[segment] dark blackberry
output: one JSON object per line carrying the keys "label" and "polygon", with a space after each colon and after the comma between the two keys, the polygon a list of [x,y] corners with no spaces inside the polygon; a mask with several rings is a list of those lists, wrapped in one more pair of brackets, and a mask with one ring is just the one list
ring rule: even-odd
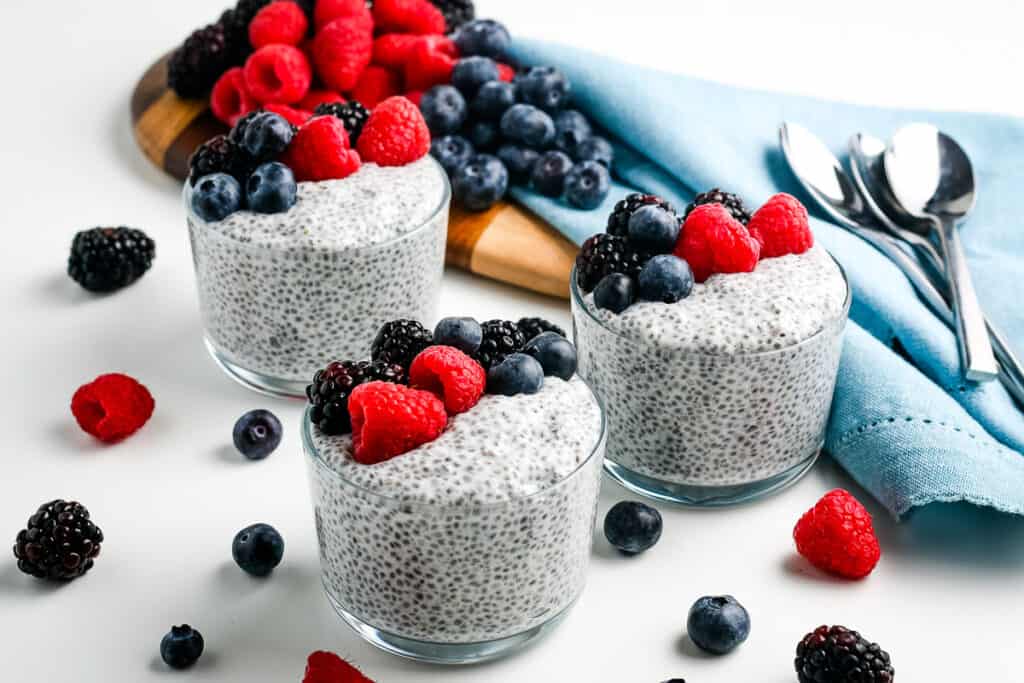
{"label": "dark blackberry", "polygon": [[257,13],[273,0],[239,0],[235,7],[224,12],[220,19],[220,23],[224,26],[225,35],[228,43],[232,50],[232,61],[236,64],[240,64],[253,52],[248,36],[249,25]]}
{"label": "dark blackberry", "polygon": [[311,406],[310,412],[311,420],[324,434],[335,435],[349,433],[351,429],[351,422],[348,410],[348,398],[351,392],[356,386],[372,381],[384,381],[399,384],[407,383],[406,371],[400,366],[381,362],[355,361],[331,362],[326,368],[316,373],[311,384],[307,386],[306,393]]}
{"label": "dark blackberry", "polygon": [[499,363],[512,353],[520,352],[528,340],[515,322],[495,319],[482,323],[483,339],[479,348],[473,358],[486,370]]}
{"label": "dark blackberry", "polygon": [[729,212],[734,219],[745,225],[749,223],[751,215],[745,206],[741,198],[737,195],[723,191],[718,188],[715,188],[710,191],[698,194],[692,203],[688,205],[685,212],[684,219],[689,215],[692,210],[698,206],[710,203],[715,203],[723,205]]}
{"label": "dark blackberry", "polygon": [[400,319],[386,323],[378,332],[372,344],[371,351],[372,360],[398,365],[408,370],[414,358],[423,350],[432,344],[433,334],[417,321],[406,319]]}
{"label": "dark blackberry", "polygon": [[231,66],[232,57],[229,49],[224,27],[220,24],[211,24],[192,33],[184,42],[169,58],[167,84],[175,93],[184,98],[200,98],[206,95],[220,76]]}
{"label": "dark blackberry", "polygon": [[369,116],[369,112],[362,104],[355,100],[351,100],[345,103],[322,103],[315,108],[314,115],[330,115],[340,119],[349,135],[350,145],[354,147]]}
{"label": "dark blackberry", "polygon": [[633,213],[642,206],[649,205],[656,205],[674,214],[675,210],[670,203],[655,195],[634,193],[619,201],[615,206],[608,219],[606,231],[609,234],[622,237],[628,236],[628,222]]}
{"label": "dark blackberry", "polygon": [[563,337],[567,337],[565,331],[561,328],[547,320],[537,317],[531,318],[522,318],[517,322],[517,326],[522,333],[526,342],[528,342],[542,333],[550,331],[554,332]]}
{"label": "dark blackberry", "polygon": [[189,163],[190,168],[189,179],[190,184],[194,187],[197,181],[204,176],[212,173],[223,172],[233,176],[244,186],[255,164],[249,156],[240,145],[235,143],[228,135],[217,135],[199,147],[190,158]]}
{"label": "dark blackberry", "polygon": [[126,227],[99,227],[78,232],[72,242],[68,264],[68,275],[86,289],[93,292],[111,292],[132,284],[148,271],[155,256],[155,242],[142,231]]}
{"label": "dark blackberry", "polygon": [[857,632],[841,626],[822,626],[805,636],[797,646],[795,665],[800,683],[891,683],[894,679],[894,671],[888,654],[875,643],[870,643]]}
{"label": "dark blackberry", "polygon": [[452,33],[458,28],[474,19],[476,15],[475,8],[473,0],[430,0],[433,5],[440,9],[446,20],[446,29],[448,33]]}
{"label": "dark blackberry", "polygon": [[37,578],[55,581],[70,581],[83,575],[93,567],[94,560],[99,554],[104,537],[102,532],[90,519],[89,511],[80,503],[58,499],[44,504],[29,518],[26,528],[18,533],[13,550],[19,570]]}
{"label": "dark blackberry", "polygon": [[647,253],[638,250],[631,246],[626,238],[600,232],[585,241],[576,259],[576,271],[577,283],[583,292],[588,293],[594,289],[602,278],[611,273],[621,273],[635,280],[637,279],[640,271],[650,257]]}

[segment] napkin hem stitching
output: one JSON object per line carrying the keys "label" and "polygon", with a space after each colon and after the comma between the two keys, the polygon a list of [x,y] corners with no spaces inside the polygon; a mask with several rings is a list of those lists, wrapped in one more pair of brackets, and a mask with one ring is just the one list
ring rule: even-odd
{"label": "napkin hem stitching", "polygon": [[979,440],[977,434],[958,426],[949,423],[944,420],[935,420],[931,418],[925,418],[910,416],[899,417],[895,416],[890,416],[886,418],[881,418],[866,422],[848,430],[835,441],[836,447],[840,447],[852,440],[870,432],[886,428],[901,422],[918,422],[933,428],[943,427],[965,435],[975,441],[981,446],[987,449],[1002,453],[1004,452],[1017,455],[1017,453],[1000,444],[993,443],[983,439]]}

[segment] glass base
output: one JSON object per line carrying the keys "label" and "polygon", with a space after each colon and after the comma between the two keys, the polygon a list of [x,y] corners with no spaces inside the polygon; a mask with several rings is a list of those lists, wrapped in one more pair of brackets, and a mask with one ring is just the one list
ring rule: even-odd
{"label": "glass base", "polygon": [[264,375],[242,368],[226,358],[206,336],[204,342],[209,353],[218,366],[232,379],[246,388],[266,395],[278,398],[293,398],[306,399],[305,391],[309,381],[302,381],[288,380]]}
{"label": "glass base", "polygon": [[615,481],[632,492],[663,502],[696,507],[722,507],[746,503],[781,491],[793,485],[809,471],[819,457],[820,448],[804,461],[781,473],[767,479],[738,485],[716,486],[688,485],[668,482],[643,475],[606,459],[604,463],[605,472]]}

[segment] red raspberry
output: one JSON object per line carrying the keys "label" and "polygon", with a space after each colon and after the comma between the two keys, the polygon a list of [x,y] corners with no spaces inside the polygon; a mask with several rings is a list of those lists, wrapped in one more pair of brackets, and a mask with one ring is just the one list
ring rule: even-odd
{"label": "red raspberry", "polygon": [[372,25],[368,26],[353,18],[341,18],[333,21],[324,27],[316,36],[313,46],[313,55],[318,74],[327,86],[336,91],[345,92],[354,87],[363,71],[369,64],[372,56]]}
{"label": "red raspberry", "polygon": [[313,111],[321,104],[330,103],[345,103],[346,99],[336,92],[324,90],[312,90],[296,105],[298,109]]}
{"label": "red raspberry", "polygon": [[352,437],[355,461],[365,464],[374,464],[388,460],[436,439],[446,427],[447,417],[444,404],[433,393],[388,382],[374,381],[357,386],[350,394],[348,403],[352,426]]}
{"label": "red raspberry", "polygon": [[371,65],[365,69],[356,85],[349,93],[352,98],[362,104],[367,108],[371,109],[384,99],[401,93],[402,88],[401,77],[393,71],[382,67]]}
{"label": "red raspberry", "polygon": [[298,127],[303,125],[312,115],[311,111],[306,110],[281,104],[268,103],[263,106],[264,110],[278,114],[284,118],[290,123]]}
{"label": "red raspberry", "polygon": [[374,683],[365,676],[352,665],[333,653],[324,651],[316,651],[309,655],[304,677],[302,683]]}
{"label": "red raspberry", "polygon": [[370,24],[372,29],[372,16],[365,0],[316,0],[314,15],[314,24],[317,32],[337,19],[357,16],[362,17],[361,21]]}
{"label": "red raspberry", "polygon": [[423,96],[425,91],[419,90],[412,90],[404,93],[403,96],[407,99],[411,101],[415,106],[419,107]]}
{"label": "red raspberry", "polygon": [[244,68],[245,80],[248,90],[257,101],[264,103],[293,104],[302,99],[309,90],[312,79],[312,68],[304,53],[294,46],[275,44],[265,46],[255,51],[247,60]]}
{"label": "red raspberry", "polygon": [[225,72],[218,80],[214,86],[210,97],[210,106],[215,117],[222,122],[233,127],[241,117],[257,108],[257,103],[250,95],[245,82],[244,73],[242,67],[235,67]]}
{"label": "red raspberry", "polygon": [[457,60],[449,55],[441,49],[434,49],[428,41],[420,41],[414,45],[404,66],[405,83],[407,88],[424,91],[436,85],[449,83]]}
{"label": "red raspberry", "polygon": [[707,204],[696,207],[688,216],[674,250],[674,254],[688,262],[698,282],[703,282],[711,275],[717,273],[753,272],[759,259],[760,246],[743,225],[734,219],[721,204]]}
{"label": "red raspberry", "polygon": [[411,365],[409,372],[410,386],[429,391],[437,395],[442,399],[449,414],[453,415],[466,412],[478,402],[484,391],[486,383],[486,374],[481,365],[463,352],[453,347],[440,345],[429,347],[417,355]]}
{"label": "red raspberry", "polygon": [[380,102],[371,113],[358,139],[357,145],[360,155],[364,161],[376,163],[381,166],[401,166],[420,159],[429,152],[431,140],[429,130],[418,107],[407,99],[399,95]]}
{"label": "red raspberry", "polygon": [[82,429],[102,441],[110,443],[126,438],[141,428],[150,419],[156,403],[147,388],[130,376],[113,373],[99,376],[93,381],[80,387],[73,396],[71,402],[71,411]]}
{"label": "red raspberry", "polygon": [[794,529],[794,537],[798,552],[812,564],[821,570],[851,579],[860,579],[870,574],[880,560],[881,552],[873,527],[871,516],[859,501],[845,490],[837,489],[828,493],[811,509],[800,518]]}
{"label": "red raspberry", "polygon": [[291,142],[283,157],[282,161],[291,168],[298,181],[319,181],[344,178],[358,170],[361,164],[360,155],[354,150],[350,149],[348,135],[341,121],[334,116],[318,116],[311,119],[301,126]]}
{"label": "red raspberry", "polygon": [[804,253],[814,245],[814,238],[810,229],[807,210],[801,202],[789,194],[779,193],[770,198],[752,217],[748,226],[749,231],[761,245],[761,257],[765,258]]}
{"label": "red raspberry", "polygon": [[377,30],[381,33],[405,33],[421,35],[428,34],[434,34],[443,35],[446,30],[446,21],[440,10],[427,0],[375,0],[372,11]]}
{"label": "red raspberry", "polygon": [[401,68],[408,61],[412,48],[419,43],[422,37],[413,35],[393,33],[379,36],[375,39],[373,45],[372,63],[389,68]]}
{"label": "red raspberry", "polygon": [[253,48],[258,48],[277,43],[297,46],[302,42],[308,32],[308,20],[305,14],[298,5],[290,0],[284,1],[278,0],[260,9],[249,24],[249,40]]}
{"label": "red raspberry", "polygon": [[506,82],[511,82],[514,80],[516,73],[515,69],[511,66],[503,63],[498,63],[499,79]]}

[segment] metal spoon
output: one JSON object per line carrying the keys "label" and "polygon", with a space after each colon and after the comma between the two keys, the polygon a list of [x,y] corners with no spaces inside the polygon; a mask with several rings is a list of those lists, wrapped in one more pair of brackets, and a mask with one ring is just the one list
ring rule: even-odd
{"label": "metal spoon", "polygon": [[956,226],[969,212],[975,201],[975,185],[972,166],[963,149],[948,136],[928,124],[912,124],[897,131],[886,150],[883,164],[888,185],[899,206],[915,218],[928,221],[931,230],[938,234],[952,299],[962,368],[965,378],[971,381],[988,381],[998,377],[998,369]]}

